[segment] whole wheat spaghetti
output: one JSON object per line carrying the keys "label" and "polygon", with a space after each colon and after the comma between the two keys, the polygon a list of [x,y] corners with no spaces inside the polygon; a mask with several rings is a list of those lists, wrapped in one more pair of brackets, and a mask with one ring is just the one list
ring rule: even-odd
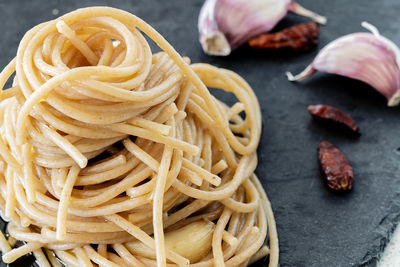
{"label": "whole wheat spaghetti", "polygon": [[[257,163],[256,149],[259,142],[261,127],[261,114],[257,99],[249,85],[237,74],[205,64],[189,64],[189,59],[181,57],[162,36],[142,20],[127,12],[107,7],[91,7],[74,11],[54,20],[40,24],[26,33],[19,45],[17,55],[0,74],[1,88],[12,74],[16,73],[12,87],[2,92],[0,106],[0,209],[8,221],[8,239],[0,235],[0,247],[3,261],[9,263],[32,251],[40,266],[73,266],[244,266],[269,254],[270,266],[278,266],[278,242],[273,214],[265,192],[254,173]],[[207,86],[232,92],[239,101],[230,108],[210,95]],[[143,33],[152,39],[163,51],[153,55]],[[25,241],[24,245],[11,249],[16,240]]]}

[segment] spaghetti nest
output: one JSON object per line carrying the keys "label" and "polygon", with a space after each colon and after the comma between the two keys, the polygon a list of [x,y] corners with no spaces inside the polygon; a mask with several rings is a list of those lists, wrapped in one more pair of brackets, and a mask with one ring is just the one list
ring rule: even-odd
{"label": "spaghetti nest", "polygon": [[[219,266],[246,265],[268,254],[271,266],[277,266],[278,258],[277,235],[272,211],[263,188],[254,173],[257,163],[256,151],[261,131],[261,115],[257,98],[247,83],[234,72],[204,64],[189,64],[189,60],[180,56],[163,37],[147,24],[132,14],[108,7],[91,7],[74,11],[54,20],[40,24],[26,33],[19,45],[17,55],[0,74],[1,87],[16,72],[12,87],[2,92],[0,107],[0,174],[0,208],[9,221],[8,228],[9,237],[0,236],[3,262],[9,263],[32,251],[41,266],[61,266],[59,260],[68,266],[164,266],[168,265]],[[207,87],[217,88],[233,93],[239,101],[230,108],[211,95]],[[142,32],[154,41],[163,51],[153,55]],[[14,240],[25,241],[24,245],[11,250]],[[263,245],[267,237],[270,245]]]}

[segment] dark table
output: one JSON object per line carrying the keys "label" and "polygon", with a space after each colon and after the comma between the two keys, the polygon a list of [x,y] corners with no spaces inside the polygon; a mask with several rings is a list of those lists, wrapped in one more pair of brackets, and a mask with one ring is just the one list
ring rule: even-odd
{"label": "dark table", "polygon": [[[83,6],[108,5],[124,9],[137,15],[151,24],[184,56],[189,56],[193,62],[206,62],[236,71],[250,83],[259,98],[263,114],[263,134],[259,149],[259,165],[257,171],[271,200],[277,223],[280,242],[280,266],[374,266],[400,216],[399,172],[400,162],[400,108],[386,108],[386,99],[364,83],[333,75],[319,74],[305,82],[297,84],[287,82],[284,72],[288,70],[295,72],[302,70],[313,58],[321,47],[337,37],[350,33],[364,30],[359,24],[365,20],[377,26],[383,34],[400,45],[399,15],[400,1],[394,0],[367,1],[363,0],[298,0],[302,5],[328,17],[328,25],[321,27],[320,42],[318,49],[302,54],[272,53],[255,52],[245,47],[238,50],[229,57],[211,57],[204,55],[197,40],[197,16],[202,4],[202,0],[148,1],[131,0],[105,1],[54,0],[42,1],[37,0],[9,1],[1,0],[0,5],[0,66],[4,66],[14,57],[19,41],[27,30],[39,23],[56,17],[52,12],[55,8],[62,14]],[[349,194],[337,194],[329,190],[322,180],[317,159],[317,147],[320,141],[327,139],[339,146],[353,164],[355,175],[354,189]],[[306,109],[308,105],[319,103],[333,105],[352,115],[359,125],[363,134],[360,138],[352,138],[345,134],[330,130],[312,121]],[[276,28],[280,28],[309,20],[290,14]],[[27,266],[29,261],[19,261],[15,266]]]}

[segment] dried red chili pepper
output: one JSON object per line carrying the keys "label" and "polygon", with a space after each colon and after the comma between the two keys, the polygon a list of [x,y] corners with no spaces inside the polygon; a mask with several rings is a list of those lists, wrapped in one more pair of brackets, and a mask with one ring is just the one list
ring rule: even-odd
{"label": "dried red chili pepper", "polygon": [[357,135],[361,135],[360,130],[354,120],[348,115],[337,108],[332,106],[324,105],[318,104],[320,105],[309,105],[308,108],[309,113],[311,114],[313,118],[320,121],[329,123],[340,126],[345,129],[349,130]]}
{"label": "dried red chili pepper", "polygon": [[275,50],[282,49],[290,49],[296,51],[305,51],[315,47],[318,43],[319,28],[318,24],[314,22],[310,22],[296,25],[285,29],[279,32],[275,33],[262,34],[256,37],[251,39],[248,43],[250,47],[258,49],[271,49]]}
{"label": "dried red chili pepper", "polygon": [[352,187],[354,179],[352,166],[343,153],[334,145],[327,141],[322,141],[318,147],[319,159],[322,169],[326,176],[326,181],[329,187],[335,190],[350,190]]}

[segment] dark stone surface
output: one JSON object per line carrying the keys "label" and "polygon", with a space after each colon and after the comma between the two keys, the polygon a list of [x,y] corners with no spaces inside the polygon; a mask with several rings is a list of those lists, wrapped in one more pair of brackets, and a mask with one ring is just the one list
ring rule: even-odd
{"label": "dark stone surface", "polygon": [[[202,1],[179,0],[175,1],[94,0],[86,1],[53,0],[43,1],[35,0],[9,1],[1,0],[0,5],[0,28],[2,36],[0,40],[0,66],[4,66],[15,55],[18,43],[26,31],[38,23],[55,18],[51,11],[56,8],[63,14],[82,6],[107,5],[122,8],[139,16],[148,22],[165,36],[181,55],[192,57],[192,62],[205,62],[234,70],[243,76],[254,89],[262,105],[263,119],[263,134],[259,150],[259,165],[257,172],[263,183],[272,203],[276,218],[280,241],[280,266],[374,266],[379,255],[398,220],[400,212],[399,175],[400,149],[400,108],[386,108],[386,100],[371,88],[363,83],[334,75],[318,74],[308,81],[298,84],[289,83],[283,73],[288,70],[295,72],[301,71],[313,58],[322,46],[342,35],[363,30],[359,24],[364,20],[376,25],[385,36],[400,44],[399,16],[400,0],[362,0],[300,0],[300,4],[328,17],[328,25],[321,27],[321,44],[317,50],[297,55],[289,54],[255,52],[243,47],[227,58],[209,57],[203,54],[197,39],[197,17]],[[346,154],[353,165],[355,174],[354,191],[340,196],[331,191],[323,184],[318,164],[316,149],[320,141],[327,139],[334,143]],[[336,106],[352,115],[359,125],[363,134],[358,140],[338,132],[333,132],[312,121],[306,109],[309,104],[320,103]],[[280,28],[307,20],[290,14],[277,26]],[[28,266],[25,261],[12,266]]]}

